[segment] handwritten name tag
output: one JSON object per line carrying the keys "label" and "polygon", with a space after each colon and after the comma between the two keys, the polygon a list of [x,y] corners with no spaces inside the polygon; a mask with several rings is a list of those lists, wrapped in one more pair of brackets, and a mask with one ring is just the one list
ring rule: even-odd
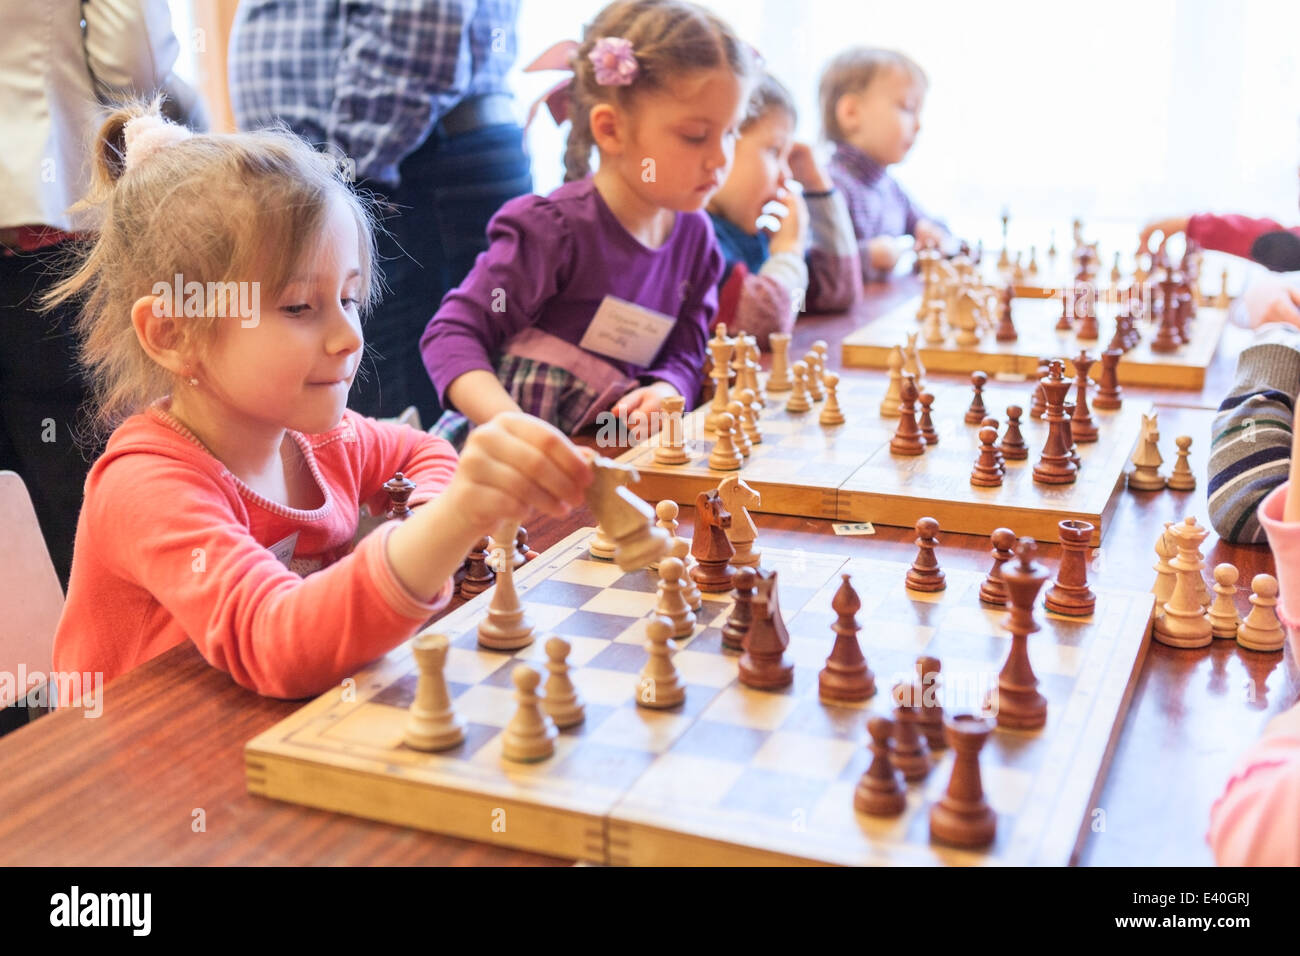
{"label": "handwritten name tag", "polygon": [[645,368],[652,363],[675,324],[674,319],[657,312],[611,296],[606,295],[578,345],[582,348],[621,361]]}

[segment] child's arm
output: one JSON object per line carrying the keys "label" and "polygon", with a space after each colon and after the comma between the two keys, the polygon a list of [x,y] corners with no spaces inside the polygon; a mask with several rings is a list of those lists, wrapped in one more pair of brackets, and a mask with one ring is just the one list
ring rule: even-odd
{"label": "child's arm", "polygon": [[[525,416],[504,416],[472,434],[455,475],[444,493],[416,510],[404,523],[388,523],[361,541],[352,553],[304,579],[286,567],[249,533],[232,491],[196,471],[191,463],[128,455],[107,466],[86,505],[87,547],[94,549],[107,571],[153,595],[213,666],[226,671],[240,684],[270,697],[299,698],[322,692],[411,635],[448,600],[452,575],[477,537],[533,508],[557,513],[578,500],[591,475],[585,458],[551,427]],[[99,643],[70,649],[67,662],[79,670],[114,670],[97,662],[132,656],[111,644],[132,634],[97,634]],[[159,507],[159,502],[184,502],[181,508]]]}
{"label": "child's arm", "polygon": [[444,406],[454,407],[476,424],[481,424],[499,413],[520,410],[495,377],[494,362],[510,338],[536,321],[545,304],[564,284],[573,259],[572,238],[562,214],[545,197],[526,195],[507,202],[488,224],[489,249],[479,257],[461,285],[447,294],[419,342],[423,360]]}
{"label": "child's arm", "polygon": [[1210,521],[1222,539],[1233,542],[1262,543],[1266,538],[1258,517],[1258,506],[1271,491],[1286,480],[1293,439],[1292,428],[1296,397],[1300,392],[1300,329],[1276,324],[1259,331],[1256,344],[1244,350],[1239,357],[1235,386],[1221,404],[1213,426],[1207,495]]}
{"label": "child's arm", "polygon": [[861,301],[862,285],[855,240],[845,201],[839,191],[829,190],[824,193],[804,193],[809,212],[812,243],[807,256],[808,284],[806,307],[809,312],[827,312],[846,311]]}
{"label": "child's arm", "polygon": [[1220,866],[1300,866],[1300,704],[1277,716],[1268,725],[1263,736],[1239,762],[1223,793],[1211,809],[1208,840]]}
{"label": "child's arm", "polygon": [[760,348],[766,349],[771,333],[789,333],[793,327],[800,306],[805,298],[808,282],[808,270],[803,254],[807,236],[807,207],[796,192],[785,191],[779,201],[786,211],[779,219],[779,228],[770,236],[767,258],[756,273],[750,273],[743,261],[735,261],[719,293],[719,310],[726,303],[727,316],[717,315],[711,322],[725,321],[728,333],[746,333],[754,335]]}
{"label": "child's arm", "polygon": [[1268,218],[1253,218],[1234,214],[1220,215],[1203,213],[1186,217],[1170,217],[1149,222],[1140,230],[1139,251],[1148,251],[1150,238],[1158,231],[1164,236],[1155,251],[1160,251],[1174,234],[1183,233],[1206,249],[1223,252],[1259,263],[1274,271],[1284,272],[1300,270],[1300,229],[1288,229],[1276,221]]}

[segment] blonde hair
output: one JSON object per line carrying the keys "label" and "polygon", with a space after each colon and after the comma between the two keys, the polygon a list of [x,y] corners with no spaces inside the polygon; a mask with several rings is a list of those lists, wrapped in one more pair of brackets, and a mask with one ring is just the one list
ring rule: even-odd
{"label": "blonde hair", "polygon": [[[581,179],[590,174],[590,156],[594,143],[589,123],[591,108],[600,102],[628,108],[638,93],[659,90],[691,71],[729,67],[738,77],[749,78],[751,67],[751,51],[719,17],[694,4],[680,0],[618,0],[603,9],[584,30],[584,38],[573,60],[574,78],[570,90],[572,123],[564,158],[566,182]],[[596,82],[595,69],[588,56],[598,40],[609,36],[630,41],[638,69],[634,81],[626,86],[601,86]]]}
{"label": "blonde hair", "polygon": [[797,126],[798,114],[793,97],[788,88],[769,72],[763,72],[751,93],[747,105],[745,117],[741,125],[742,132],[771,112],[778,109],[788,114],[793,124]]}
{"label": "blonde hair", "polygon": [[824,136],[828,141],[837,142],[844,138],[836,116],[836,106],[842,96],[862,92],[879,76],[887,70],[896,70],[907,76],[915,88],[925,91],[929,83],[924,72],[916,62],[901,52],[877,48],[856,47],[840,53],[827,64],[820,79],[819,94]]}
{"label": "blonde hair", "polygon": [[[331,199],[343,200],[356,218],[362,274],[362,310],[374,304],[378,291],[373,218],[369,203],[348,187],[340,162],[313,149],[285,128],[232,134],[196,134],[163,147],[127,167],[124,128],[132,118],[161,115],[161,101],[127,103],[113,112],[100,129],[92,158],[92,191],[75,208],[89,212],[96,235],[69,263],[70,274],[42,297],[45,309],[75,298],[82,303],[76,327],[80,340],[79,360],[89,373],[95,405],[88,424],[99,440],[122,420],[173,390],[173,376],[146,353],[136,337],[131,315],[134,303],[177,275],[203,284],[257,279],[268,296],[280,294],[301,259],[319,238]],[[178,322],[181,345],[201,353],[217,328],[216,304],[208,301],[205,315]]]}

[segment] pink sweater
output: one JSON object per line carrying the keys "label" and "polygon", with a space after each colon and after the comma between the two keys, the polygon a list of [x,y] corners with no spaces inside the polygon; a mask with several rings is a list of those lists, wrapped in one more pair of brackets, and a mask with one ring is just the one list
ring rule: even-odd
{"label": "pink sweater", "polygon": [[[1282,726],[1275,726],[1243,755],[1219,798],[1212,807],[1208,838],[1219,865],[1300,866],[1300,704],[1276,720]],[[1293,652],[1297,651],[1296,625],[1300,603],[1300,536],[1300,523],[1285,524],[1281,519],[1288,485],[1282,484],[1260,504],[1259,517],[1267,533],[1281,585],[1278,613],[1288,630]]]}
{"label": "pink sweater", "polygon": [[447,486],[458,461],[450,444],[409,427],[380,423],[347,410],[339,426],[318,436],[294,433],[325,501],[315,511],[298,511],[260,497],[226,469],[167,410],[165,401],[127,420],[115,432],[88,476],[78,527],[67,601],[54,641],[54,668],[61,672],[102,672],[104,683],[188,639],[212,666],[228,672],[237,683],[270,697],[299,698],[318,694],[406,639],[450,599],[451,580],[431,604],[420,601],[397,580],[386,558],[385,541],[395,524],[385,524],[352,548],[361,502],[380,515],[388,503],[382,484],[399,469],[418,485],[410,503],[424,503]]}

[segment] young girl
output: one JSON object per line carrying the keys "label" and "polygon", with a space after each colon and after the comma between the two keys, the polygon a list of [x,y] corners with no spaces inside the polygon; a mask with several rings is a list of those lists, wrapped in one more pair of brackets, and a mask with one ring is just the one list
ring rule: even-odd
{"label": "young girl", "polygon": [[[753,333],[765,349],[771,332],[790,333],[799,311],[843,311],[853,306],[862,296],[856,242],[846,203],[818,166],[808,145],[792,140],[798,113],[787,89],[770,74],[764,74],[752,94],[729,176],[707,207],[727,265],[720,289],[717,322],[725,323],[728,330]],[[772,201],[784,206],[785,212],[771,238],[757,226],[764,209]],[[791,178],[802,186],[802,195],[789,189]],[[804,255],[809,230],[812,244]]]}
{"label": "young girl", "polygon": [[[726,25],[705,10],[677,0],[625,0],[606,7],[588,28],[573,60],[572,125],[566,156],[566,183],[547,197],[528,195],[506,203],[488,226],[490,245],[460,287],[447,294],[421,340],[424,362],[444,404],[465,418],[445,416],[437,431],[453,436],[504,411],[525,410],[572,433],[612,407],[617,416],[654,422],[664,397],[682,394],[689,409],[696,398],[723,261],[703,208],[725,176],[747,92],[749,52]],[[588,175],[592,144],[599,150],[599,170]]]}
{"label": "young girl", "polygon": [[[100,424],[116,428],[87,479],[65,609],[54,641],[54,667],[59,672],[101,672],[105,682],[187,639],[238,683],[268,696],[295,698],[320,693],[410,636],[449,599],[453,573],[480,534],[533,508],[561,514],[591,480],[588,461],[554,428],[523,416],[504,416],[478,432],[460,460],[445,442],[404,426],[382,424],[344,409],[363,346],[360,313],[374,299],[373,234],[368,211],[338,176],[337,164],[286,132],[199,136],[162,120],[157,105],[128,107],[112,115],[101,132],[91,199],[101,230],[78,271],[52,291],[51,302],[84,297],[82,358],[94,379]],[[351,549],[362,501],[378,514],[386,499],[382,484],[399,470],[417,485],[411,502],[422,504],[404,523],[386,523]]]}

